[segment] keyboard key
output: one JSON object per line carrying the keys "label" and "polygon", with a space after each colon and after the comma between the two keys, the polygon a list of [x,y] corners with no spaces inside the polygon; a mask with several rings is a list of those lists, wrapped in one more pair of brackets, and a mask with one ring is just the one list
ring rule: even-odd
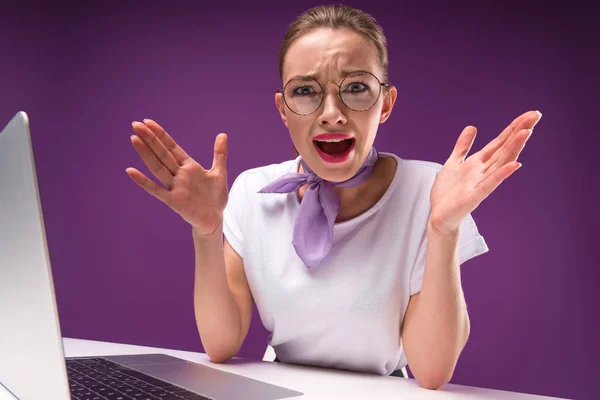
{"label": "keyboard key", "polygon": [[166,392],[161,392],[159,393],[153,393],[154,396],[160,398],[158,399],[167,400],[181,400],[181,397],[177,396],[177,395]]}
{"label": "keyboard key", "polygon": [[111,391],[111,389],[103,385],[100,386],[100,387],[93,389],[91,390],[93,390],[97,393],[103,396],[104,396],[104,394]]}
{"label": "keyboard key", "polygon": [[153,387],[153,386],[146,383],[138,380],[139,381],[136,381],[128,383],[130,386],[143,390],[144,388]]}
{"label": "keyboard key", "polygon": [[78,359],[74,361],[77,362],[75,363],[86,365],[95,365],[98,363],[93,359]]}
{"label": "keyboard key", "polygon": [[123,394],[117,393],[112,393],[104,395],[105,398],[109,400],[131,400],[132,398]]}
{"label": "keyboard key", "polygon": [[85,377],[87,378],[84,379],[76,382],[85,387],[87,387],[92,384],[97,383],[97,382],[90,378]]}
{"label": "keyboard key", "polygon": [[164,386],[159,387],[163,390],[168,392],[177,394],[177,392],[187,391],[186,390],[186,389],[173,385],[167,385],[165,386]]}
{"label": "keyboard key", "polygon": [[127,387],[125,388],[117,389],[121,392],[127,395],[131,396],[133,394],[131,393],[140,392],[136,389],[131,387]]}
{"label": "keyboard key", "polygon": [[129,396],[134,398],[134,399],[146,397],[151,395],[142,391],[137,390],[133,390],[124,394],[126,394]]}

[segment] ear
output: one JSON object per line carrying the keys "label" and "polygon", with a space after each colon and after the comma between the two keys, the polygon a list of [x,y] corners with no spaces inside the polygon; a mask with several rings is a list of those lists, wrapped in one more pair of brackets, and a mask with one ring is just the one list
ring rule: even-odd
{"label": "ear", "polygon": [[283,94],[281,93],[275,93],[275,103],[278,110],[281,118],[286,127],[288,127],[286,113],[286,107],[284,103]]}
{"label": "ear", "polygon": [[397,89],[393,86],[389,86],[385,92],[382,110],[380,118],[380,123],[384,123],[389,117],[391,113],[395,103],[397,96]]}

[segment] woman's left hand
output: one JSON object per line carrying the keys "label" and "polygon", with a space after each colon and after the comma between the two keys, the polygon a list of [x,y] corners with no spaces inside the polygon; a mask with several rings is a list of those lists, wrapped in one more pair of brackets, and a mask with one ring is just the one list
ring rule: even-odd
{"label": "woman's left hand", "polygon": [[445,235],[458,233],[462,221],[507,178],[522,165],[516,161],[542,114],[537,111],[530,111],[519,116],[497,137],[478,152],[465,159],[474,141],[476,134],[476,128],[472,126],[467,126],[459,137],[451,155],[437,175],[430,193],[431,213],[429,221],[429,228],[433,229],[435,233]]}

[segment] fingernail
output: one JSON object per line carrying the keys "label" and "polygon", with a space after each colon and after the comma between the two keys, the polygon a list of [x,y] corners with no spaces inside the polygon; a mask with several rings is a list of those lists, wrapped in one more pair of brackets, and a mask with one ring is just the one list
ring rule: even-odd
{"label": "fingernail", "polygon": [[131,123],[132,127],[133,126],[140,121],[134,121],[132,122]]}
{"label": "fingernail", "polygon": [[132,139],[137,135],[130,135],[130,140],[134,140]]}
{"label": "fingernail", "polygon": [[151,120],[148,118],[144,118],[143,121],[145,123]]}

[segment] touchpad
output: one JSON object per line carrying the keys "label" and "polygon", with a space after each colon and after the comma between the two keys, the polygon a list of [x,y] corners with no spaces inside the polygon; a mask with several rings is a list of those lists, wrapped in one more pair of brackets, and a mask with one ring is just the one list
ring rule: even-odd
{"label": "touchpad", "polygon": [[239,400],[241,395],[248,400],[260,399],[265,400],[300,398],[302,393],[260,381],[190,362],[179,363],[136,365],[135,369],[157,378],[200,394],[211,397],[217,400]]}

